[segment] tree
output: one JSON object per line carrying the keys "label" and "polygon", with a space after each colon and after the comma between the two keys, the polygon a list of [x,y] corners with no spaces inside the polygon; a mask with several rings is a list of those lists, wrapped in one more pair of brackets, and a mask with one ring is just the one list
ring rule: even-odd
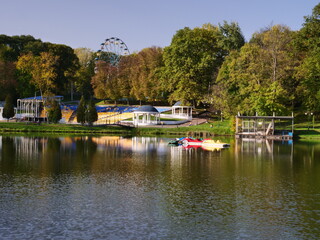
{"label": "tree", "polygon": [[30,74],[31,78],[30,82],[40,91],[41,96],[49,96],[56,87],[55,81],[57,76],[56,69],[56,65],[59,58],[58,56],[55,56],[50,53],[46,52],[42,52],[39,56],[35,56],[30,53],[19,57],[17,64],[17,69],[21,71],[21,72],[25,74]]}
{"label": "tree", "polygon": [[36,39],[32,36],[29,35],[13,36],[0,35],[0,45],[4,45],[7,47],[6,48],[2,55],[4,58],[4,60],[12,62],[16,61],[27,45],[32,42],[41,42],[41,40],[40,39]]}
{"label": "tree", "polygon": [[82,96],[78,106],[76,116],[77,118],[77,122],[82,124],[80,125],[82,125],[85,123],[86,111],[86,107],[84,97]]}
{"label": "tree", "polygon": [[131,89],[131,95],[135,96],[136,99],[140,100],[144,100],[153,101],[159,98],[160,86],[159,81],[160,83],[160,77],[158,73],[159,69],[162,67],[163,63],[162,58],[163,52],[161,48],[157,47],[152,47],[150,48],[146,48],[134,55],[135,60],[134,64],[135,64],[132,72],[131,79],[132,88]]}
{"label": "tree", "polygon": [[7,95],[6,99],[5,100],[5,104],[3,110],[3,114],[2,114],[4,118],[8,118],[6,119],[8,120],[14,116],[15,115],[13,102],[12,99],[11,95]]}
{"label": "tree", "polygon": [[57,44],[47,43],[48,52],[53,56],[57,57],[55,64],[55,69],[56,77],[54,82],[56,87],[56,92],[62,94],[67,94],[69,89],[72,90],[75,79],[75,75],[79,67],[79,60],[74,51],[71,47],[61,44]]}
{"label": "tree", "polygon": [[239,48],[244,42],[240,29],[237,24],[233,24],[229,25],[225,22],[221,28],[206,23],[202,28],[185,28],[178,31],[173,38],[170,46],[164,49],[163,58],[164,63],[163,74],[163,85],[170,94],[169,100],[176,100],[200,102],[204,99],[204,96],[209,94],[214,83],[220,67],[230,50]]}
{"label": "tree", "polygon": [[[217,80],[216,91],[212,97],[214,102],[218,103],[222,106],[224,111],[231,115],[235,114],[239,112],[252,114],[256,112],[260,114],[284,113],[293,108],[293,102],[296,97],[294,72],[297,62],[295,56],[291,53],[293,52],[291,43],[293,38],[293,33],[285,26],[277,25],[254,35],[253,39],[242,47],[239,53],[235,52],[231,54],[226,59],[219,72]],[[221,102],[222,95],[224,100]]]}
{"label": "tree", "polygon": [[17,82],[15,74],[15,64],[11,62],[5,61],[0,59],[0,90],[1,88],[0,100],[5,100],[3,99],[6,95],[10,94],[12,97],[15,93],[15,89],[17,86]]}
{"label": "tree", "polygon": [[48,118],[49,122],[56,123],[58,123],[60,119],[61,121],[62,115],[59,103],[55,100],[54,99],[51,103],[51,106],[48,111]]}
{"label": "tree", "polygon": [[97,113],[95,104],[93,100],[91,99],[89,103],[88,108],[86,112],[86,119],[89,125],[92,126],[93,122],[97,121],[98,119],[98,115]]}
{"label": "tree", "polygon": [[92,79],[92,83],[94,91],[96,97],[100,99],[108,98],[115,101],[120,98],[121,98],[120,87],[119,89],[118,78],[119,72],[117,67],[113,66],[109,63],[103,61],[99,61],[97,64],[97,71],[93,78]]}
{"label": "tree", "polygon": [[299,86],[297,87],[299,95],[299,97],[302,101],[303,106],[306,110],[313,111],[320,111],[320,54],[320,37],[319,39],[320,31],[320,3],[314,7],[314,8],[311,16],[305,17],[305,22],[303,26],[296,36],[295,41],[295,46],[297,50],[300,54],[301,63],[296,69],[296,74],[295,76],[299,82]]}
{"label": "tree", "polygon": [[79,59],[79,62],[80,66],[76,73],[75,78],[74,84],[77,91],[78,92],[86,98],[88,98],[93,95],[93,89],[91,84],[91,80],[94,75],[94,71],[95,63],[94,59],[95,57],[93,53],[90,49],[84,48],[77,48],[76,50],[75,48],[75,53]]}
{"label": "tree", "polygon": [[224,21],[223,24],[219,24],[219,30],[221,35],[221,39],[220,41],[221,47],[225,49],[227,52],[227,54],[232,51],[235,50],[240,50],[243,45],[245,44],[245,40],[241,30],[237,22],[231,22],[230,24],[226,21]]}

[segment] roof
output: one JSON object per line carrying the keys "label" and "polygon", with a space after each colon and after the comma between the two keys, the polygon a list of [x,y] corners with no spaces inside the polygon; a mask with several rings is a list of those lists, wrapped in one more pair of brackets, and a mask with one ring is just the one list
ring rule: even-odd
{"label": "roof", "polygon": [[174,107],[183,107],[181,106],[186,107],[190,107],[191,109],[192,106],[183,105],[181,101],[176,102],[173,106]]}
{"label": "roof", "polygon": [[159,113],[159,111],[154,107],[150,105],[146,105],[139,107],[138,109],[134,110],[134,112],[138,112],[142,113],[140,112],[147,113]]}
{"label": "roof", "polygon": [[281,119],[287,119],[287,120],[289,119],[290,120],[295,118],[291,116],[236,116],[237,118],[244,119],[272,119],[270,120],[274,119],[272,120]]}
{"label": "roof", "polygon": [[[43,100],[43,97],[45,99],[49,97],[36,96],[34,97],[24,98],[20,100]],[[63,96],[57,95],[58,96],[54,96],[54,98],[63,98]],[[51,98],[50,96],[49,98]]]}

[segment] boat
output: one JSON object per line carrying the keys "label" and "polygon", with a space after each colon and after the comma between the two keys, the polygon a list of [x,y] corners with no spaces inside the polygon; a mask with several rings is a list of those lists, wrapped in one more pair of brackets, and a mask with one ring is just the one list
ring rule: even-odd
{"label": "boat", "polygon": [[230,144],[222,142],[219,140],[206,139],[202,141],[202,147],[207,148],[226,148],[230,147]]}
{"label": "boat", "polygon": [[202,139],[193,138],[189,137],[185,138],[182,141],[183,146],[189,146],[187,145],[196,146],[201,146],[203,141]]}
{"label": "boat", "polygon": [[171,145],[177,146],[182,145],[183,138],[184,139],[186,138],[184,137],[180,138],[177,138],[173,140],[170,140],[168,144]]}

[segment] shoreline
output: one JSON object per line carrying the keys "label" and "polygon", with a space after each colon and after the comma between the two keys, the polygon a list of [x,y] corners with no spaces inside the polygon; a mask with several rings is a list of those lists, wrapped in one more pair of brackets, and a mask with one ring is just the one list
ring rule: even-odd
{"label": "shoreline", "polygon": [[[43,123],[39,124],[35,123],[7,122],[0,122],[0,134],[17,133],[23,133],[68,134],[102,134],[142,136],[147,135],[161,135],[174,136],[172,135],[181,136],[207,137],[222,136],[234,136],[235,132],[232,129],[229,121],[220,122],[216,122],[184,127],[179,126],[173,127],[160,126],[152,127],[137,127],[137,128],[119,125],[88,126],[63,124],[53,124]],[[320,141],[320,129],[309,129],[301,127],[294,130],[294,139],[305,140],[316,140]]]}

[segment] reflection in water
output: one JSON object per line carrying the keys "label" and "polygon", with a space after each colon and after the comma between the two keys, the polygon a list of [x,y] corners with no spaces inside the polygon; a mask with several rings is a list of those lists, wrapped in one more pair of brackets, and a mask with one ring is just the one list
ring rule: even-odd
{"label": "reflection in water", "polygon": [[201,148],[168,147],[169,139],[152,137],[139,137],[129,138],[105,136],[101,137],[9,137],[1,136],[0,141],[0,214],[7,217],[0,218],[0,239],[129,239],[213,239],[269,239],[277,239],[316,238],[320,233],[318,226],[320,219],[320,144],[252,140],[230,139],[231,147],[220,151],[206,151]]}

